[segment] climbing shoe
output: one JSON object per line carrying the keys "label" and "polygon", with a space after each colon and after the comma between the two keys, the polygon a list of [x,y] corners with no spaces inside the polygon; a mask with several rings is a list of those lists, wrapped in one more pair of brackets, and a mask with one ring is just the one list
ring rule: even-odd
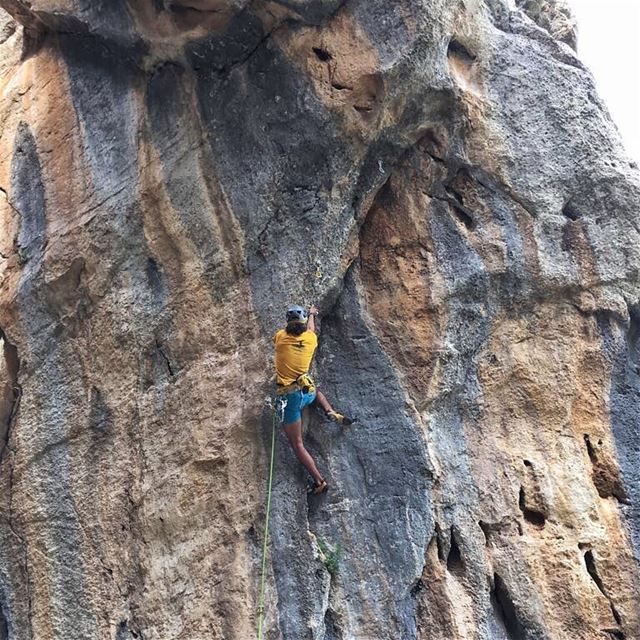
{"label": "climbing shoe", "polygon": [[328,490],[328,483],[323,478],[318,482],[314,482],[313,484],[309,485],[307,489],[307,493],[317,495],[324,493]]}
{"label": "climbing shoe", "polygon": [[353,424],[356,420],[343,415],[337,412],[333,411],[326,411],[326,417],[330,420],[346,426]]}

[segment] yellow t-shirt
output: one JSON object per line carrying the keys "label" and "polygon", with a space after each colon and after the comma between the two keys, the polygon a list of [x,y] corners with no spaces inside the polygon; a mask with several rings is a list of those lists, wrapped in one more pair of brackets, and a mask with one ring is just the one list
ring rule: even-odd
{"label": "yellow t-shirt", "polygon": [[297,336],[290,335],[282,328],[274,335],[273,339],[275,346],[275,364],[278,383],[286,386],[294,383],[301,374],[308,372],[315,351],[318,343],[317,335],[313,332],[308,330]]}

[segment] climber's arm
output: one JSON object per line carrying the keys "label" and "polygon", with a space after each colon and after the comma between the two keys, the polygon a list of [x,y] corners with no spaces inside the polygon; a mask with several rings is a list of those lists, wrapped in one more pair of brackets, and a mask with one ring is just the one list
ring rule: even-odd
{"label": "climber's arm", "polygon": [[311,305],[309,312],[309,317],[307,326],[307,330],[316,333],[316,328],[315,317],[319,312],[318,308],[314,305]]}

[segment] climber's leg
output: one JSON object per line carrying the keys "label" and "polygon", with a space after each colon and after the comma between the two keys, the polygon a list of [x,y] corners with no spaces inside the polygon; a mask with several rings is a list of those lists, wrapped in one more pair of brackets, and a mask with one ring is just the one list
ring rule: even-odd
{"label": "climber's leg", "polygon": [[301,420],[299,419],[292,423],[284,425],[284,430],[295,454],[300,462],[303,464],[312,477],[317,486],[324,482],[322,476],[318,470],[313,459],[304,446],[302,435]]}
{"label": "climber's leg", "polygon": [[325,413],[333,412],[333,408],[324,394],[316,389],[316,399],[321,408],[325,411]]}
{"label": "climber's leg", "polygon": [[297,390],[284,396],[286,400],[283,416],[283,422],[284,430],[295,454],[299,460],[306,468],[314,480],[316,487],[326,484],[317,468],[313,459],[304,446],[302,438],[302,429],[301,414],[303,407],[312,403],[315,399],[315,392],[307,393]]}
{"label": "climber's leg", "polygon": [[323,393],[317,390],[316,391],[316,398],[318,403],[325,413],[328,418],[333,421],[345,425],[349,425],[356,421],[335,411]]}

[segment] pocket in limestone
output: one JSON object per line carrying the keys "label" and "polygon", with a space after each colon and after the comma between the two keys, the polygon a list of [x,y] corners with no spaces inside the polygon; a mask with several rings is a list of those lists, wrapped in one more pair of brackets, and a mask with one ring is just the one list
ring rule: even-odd
{"label": "pocket in limestone", "polygon": [[171,0],[165,3],[165,9],[169,12],[174,23],[179,29],[186,31],[198,30],[200,32],[221,32],[226,28],[234,16],[244,9],[248,2],[232,2],[228,0]]}
{"label": "pocket in limestone", "polygon": [[525,521],[537,528],[543,528],[549,516],[549,507],[548,502],[542,490],[542,484],[540,475],[529,460],[523,460],[525,470],[519,492],[519,497],[518,504]]}
{"label": "pocket in limestone", "polygon": [[601,498],[605,498],[614,497],[620,502],[627,504],[629,500],[623,484],[619,469],[614,457],[613,452],[608,451],[605,442],[601,439],[593,438],[588,434],[584,434],[584,439],[587,450],[588,456],[592,466],[592,479],[598,493]]}

